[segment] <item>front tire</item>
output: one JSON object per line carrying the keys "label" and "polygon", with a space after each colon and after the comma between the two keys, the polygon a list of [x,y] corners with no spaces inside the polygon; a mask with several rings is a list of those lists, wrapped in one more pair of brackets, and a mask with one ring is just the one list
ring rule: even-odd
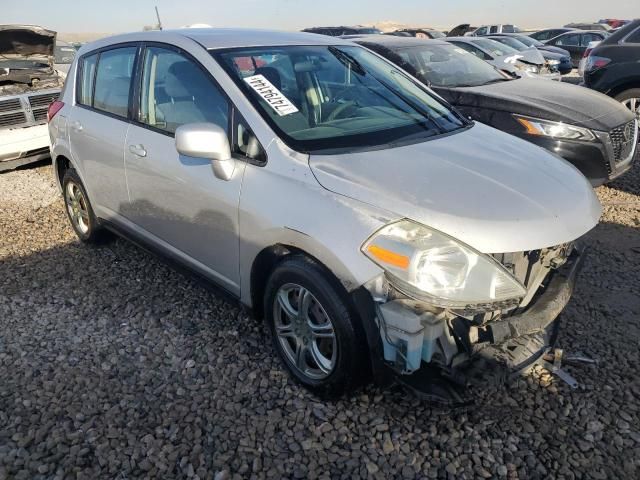
{"label": "front tire", "polygon": [[298,382],[317,395],[324,398],[336,398],[353,391],[368,378],[367,369],[368,353],[358,318],[325,270],[315,262],[305,257],[297,256],[285,260],[273,271],[266,285],[264,303],[265,317],[272,336],[274,347],[292,377]]}
{"label": "front tire", "polygon": [[633,88],[624,91],[617,95],[615,99],[620,102],[626,107],[635,113],[637,119],[640,121],[640,88]]}
{"label": "front tire", "polygon": [[105,238],[105,232],[101,229],[94,212],[85,189],[77,173],[74,169],[69,169],[64,173],[62,184],[63,196],[65,204],[65,211],[73,229],[80,240],[85,243],[97,243]]}

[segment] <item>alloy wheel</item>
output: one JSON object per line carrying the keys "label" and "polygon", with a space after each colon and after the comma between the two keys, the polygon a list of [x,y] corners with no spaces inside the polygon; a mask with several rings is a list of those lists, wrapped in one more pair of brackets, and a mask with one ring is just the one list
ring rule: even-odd
{"label": "alloy wheel", "polygon": [[622,104],[636,114],[637,119],[640,121],[640,98],[630,98],[625,100],[624,101],[623,99]]}
{"label": "alloy wheel", "polygon": [[65,193],[65,199],[67,208],[71,221],[76,229],[83,234],[87,234],[89,230],[89,212],[86,199],[82,191],[78,185],[72,181],[69,181],[66,186]]}
{"label": "alloy wheel", "polygon": [[337,341],[333,324],[330,318],[318,300],[308,289],[296,284],[289,283],[280,287],[276,295],[274,305],[274,318],[275,332],[282,348],[289,361],[300,373],[313,380],[322,380],[328,377],[335,368],[338,352]]}

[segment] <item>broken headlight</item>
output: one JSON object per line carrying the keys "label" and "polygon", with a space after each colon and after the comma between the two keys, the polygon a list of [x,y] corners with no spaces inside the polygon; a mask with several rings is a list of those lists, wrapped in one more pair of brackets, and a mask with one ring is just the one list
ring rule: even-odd
{"label": "broken headlight", "polygon": [[521,298],[526,294],[526,290],[504,267],[491,257],[481,253],[445,234],[409,220],[403,220],[388,225],[376,232],[362,247],[363,253],[385,271],[389,283],[398,290],[408,296],[443,308],[464,308],[472,305],[497,303]]}
{"label": "broken headlight", "polygon": [[533,135],[546,136],[559,139],[585,141],[593,141],[597,137],[588,129],[567,124],[560,122],[556,122],[528,117],[514,115],[515,119],[526,129],[526,133]]}

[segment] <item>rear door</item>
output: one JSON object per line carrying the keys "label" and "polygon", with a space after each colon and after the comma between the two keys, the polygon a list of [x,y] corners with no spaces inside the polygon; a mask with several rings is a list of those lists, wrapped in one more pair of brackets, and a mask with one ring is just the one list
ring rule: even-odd
{"label": "rear door", "polygon": [[180,125],[204,122],[214,123],[230,133],[232,123],[230,102],[207,71],[186,53],[168,46],[148,45],[142,53],[140,91],[136,96],[138,105],[125,142],[126,169],[131,201],[124,214],[148,240],[217,282],[233,294],[239,294],[239,249],[238,210],[240,191],[246,161],[237,161],[233,177],[226,181],[215,176],[210,160],[179,155],[175,146],[174,132]]}
{"label": "rear door", "polygon": [[548,44],[557,46],[567,50],[570,54],[573,66],[577,68],[584,52],[584,48],[581,45],[583,33],[568,33],[551,40]]}
{"label": "rear door", "polygon": [[128,109],[132,83],[133,72],[138,50],[138,45],[127,45],[100,51],[86,56],[80,60],[76,93],[76,108],[71,109],[68,119],[70,147],[75,163],[79,165],[94,208],[99,216],[107,219],[116,216],[128,202],[128,197],[124,165],[124,152],[123,148],[129,126],[128,119]]}

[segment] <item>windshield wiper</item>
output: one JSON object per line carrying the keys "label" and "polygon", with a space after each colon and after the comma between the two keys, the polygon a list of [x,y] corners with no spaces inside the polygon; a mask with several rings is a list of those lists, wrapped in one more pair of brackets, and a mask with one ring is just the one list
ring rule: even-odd
{"label": "windshield wiper", "polygon": [[365,75],[366,72],[363,66],[354,57],[347,53],[342,51],[337,48],[333,46],[329,46],[328,49],[340,62],[355,72],[361,75]]}

